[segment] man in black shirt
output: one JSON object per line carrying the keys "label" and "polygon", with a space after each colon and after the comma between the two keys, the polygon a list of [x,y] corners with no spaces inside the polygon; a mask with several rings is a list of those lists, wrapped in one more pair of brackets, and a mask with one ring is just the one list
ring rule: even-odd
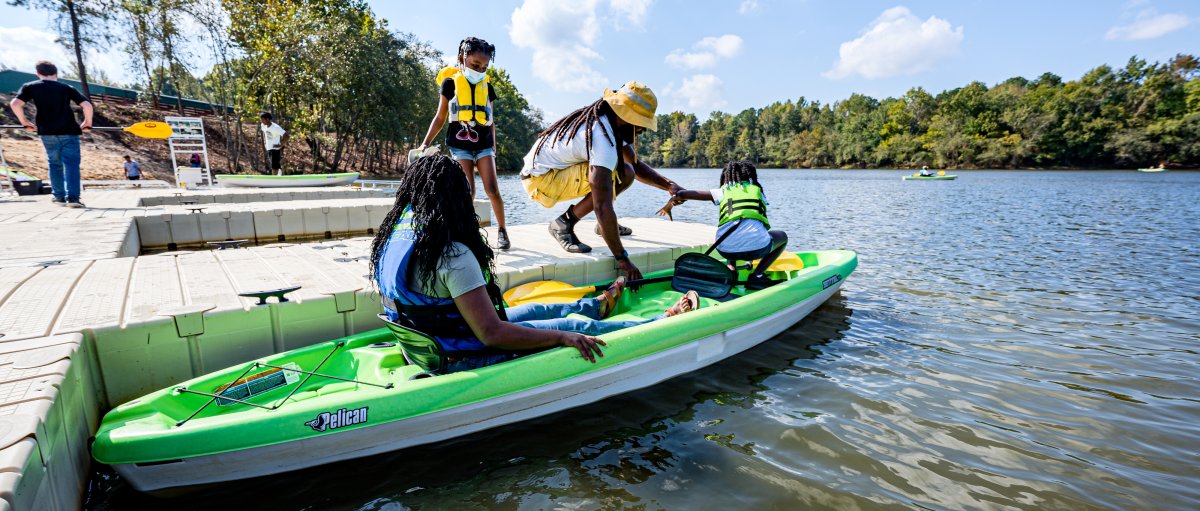
{"label": "man in black shirt", "polygon": [[[47,61],[41,61],[36,64],[36,72],[39,80],[24,84],[10,104],[15,115],[28,131],[36,131],[41,138],[47,154],[49,171],[54,203],[71,207],[84,207],[80,200],[80,149],[79,134],[92,128],[93,107],[89,100],[71,86],[58,82],[58,71],[55,65]],[[23,109],[26,102],[32,102],[36,107],[36,124],[28,122]],[[80,106],[84,114],[84,121],[77,124],[71,105],[72,101]]]}

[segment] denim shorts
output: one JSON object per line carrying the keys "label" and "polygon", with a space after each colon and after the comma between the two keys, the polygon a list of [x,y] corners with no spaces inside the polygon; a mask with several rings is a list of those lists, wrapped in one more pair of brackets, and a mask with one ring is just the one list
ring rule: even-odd
{"label": "denim shorts", "polygon": [[456,160],[463,160],[478,161],[478,160],[488,156],[494,156],[494,149],[489,147],[481,150],[475,151],[466,150],[453,147],[449,147],[452,157]]}

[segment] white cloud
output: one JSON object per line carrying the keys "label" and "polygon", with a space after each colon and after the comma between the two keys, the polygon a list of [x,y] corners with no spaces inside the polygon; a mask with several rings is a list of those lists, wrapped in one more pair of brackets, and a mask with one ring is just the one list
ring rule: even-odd
{"label": "white cloud", "polygon": [[[60,68],[60,74],[70,73],[75,58],[73,53],[69,54],[56,40],[55,34],[26,26],[18,27],[0,27],[0,63],[12,69],[32,73],[36,61],[47,60],[55,63]],[[124,82],[130,79],[120,63],[118,56],[89,51],[85,55],[85,65],[90,69],[101,70],[111,79]]]}
{"label": "white cloud", "polygon": [[690,109],[698,111],[711,111],[725,106],[726,102],[723,98],[723,83],[717,76],[710,74],[698,74],[684,79],[681,85],[677,87],[670,83],[664,90],[665,95],[673,98],[678,102],[685,104]]}
{"label": "white cloud", "polygon": [[639,28],[643,26],[646,18],[646,14],[653,0],[611,0],[611,6],[613,11],[624,18],[624,21],[633,26]]}
{"label": "white cloud", "polygon": [[[607,81],[606,77],[593,67],[593,61],[604,60],[594,48],[604,30],[643,26],[652,0],[573,0],[569,1],[551,0],[527,0],[513,11],[509,28],[510,39],[517,47],[533,50],[532,71],[535,76],[548,84],[556,91],[565,92],[598,91]],[[597,11],[603,6],[609,7],[611,16],[606,17]]]}
{"label": "white cloud", "polygon": [[672,50],[665,58],[665,62],[673,67],[685,69],[702,69],[714,67],[722,57],[726,59],[735,57],[741,53],[744,45],[742,38],[736,35],[728,34],[716,37],[705,37],[693,45],[694,51],[685,51],[681,49]]}
{"label": "white cloud", "polygon": [[757,0],[742,0],[739,6],[739,13],[744,15],[749,13],[758,12],[761,10],[761,6]]}
{"label": "white cloud", "polygon": [[905,7],[899,6],[884,11],[881,15],[869,24],[860,37],[840,44],[839,58],[832,69],[821,74],[827,78],[840,79],[856,74],[868,79],[876,79],[905,74],[910,75],[930,70],[940,60],[958,54],[963,37],[963,27],[952,28],[950,22],[933,16],[922,22]]}
{"label": "white cloud", "polygon": [[1129,41],[1155,39],[1188,26],[1193,20],[1182,13],[1159,14],[1153,9],[1147,9],[1139,12],[1134,20],[1130,24],[1114,26],[1109,29],[1106,34],[1106,40],[1120,40]]}

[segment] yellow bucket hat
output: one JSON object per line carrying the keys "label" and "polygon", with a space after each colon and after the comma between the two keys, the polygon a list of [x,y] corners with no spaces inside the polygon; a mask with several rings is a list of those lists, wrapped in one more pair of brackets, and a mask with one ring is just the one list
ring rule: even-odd
{"label": "yellow bucket hat", "polygon": [[621,119],[632,124],[654,131],[657,126],[655,114],[657,106],[657,99],[650,87],[638,82],[630,81],[616,91],[604,89],[603,98]]}

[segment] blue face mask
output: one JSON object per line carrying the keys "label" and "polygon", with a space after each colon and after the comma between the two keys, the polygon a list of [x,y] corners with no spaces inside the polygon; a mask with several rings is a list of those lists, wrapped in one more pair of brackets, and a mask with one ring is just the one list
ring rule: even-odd
{"label": "blue face mask", "polygon": [[468,81],[471,85],[478,84],[486,78],[486,73],[477,71],[465,67],[461,70]]}

